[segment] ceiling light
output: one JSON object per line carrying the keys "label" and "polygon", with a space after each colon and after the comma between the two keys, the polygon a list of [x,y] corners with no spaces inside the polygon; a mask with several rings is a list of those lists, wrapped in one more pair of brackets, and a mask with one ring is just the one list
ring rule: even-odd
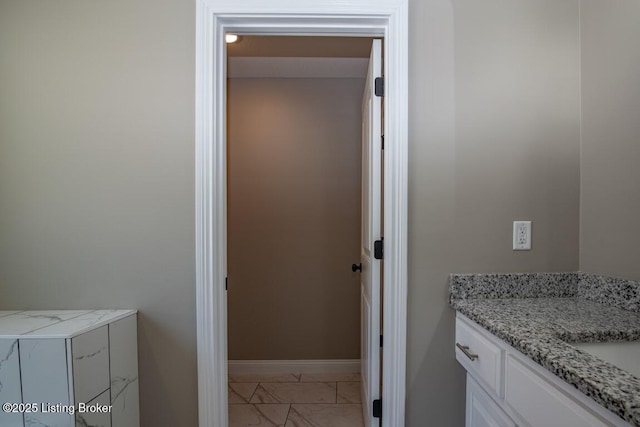
{"label": "ceiling light", "polygon": [[225,38],[226,43],[233,43],[237,41],[238,41],[239,38],[238,35],[232,34],[227,34],[226,33]]}

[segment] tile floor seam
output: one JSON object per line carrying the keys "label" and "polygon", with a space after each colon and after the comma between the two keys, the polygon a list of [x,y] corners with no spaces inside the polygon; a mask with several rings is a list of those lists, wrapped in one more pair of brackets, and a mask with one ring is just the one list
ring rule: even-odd
{"label": "tile floor seam", "polygon": [[253,392],[249,398],[248,397],[247,403],[250,403],[259,386],[260,386],[260,382],[258,382],[256,386],[253,391]]}
{"label": "tile floor seam", "polygon": [[[266,389],[263,386],[262,389],[263,390],[266,397],[271,399],[276,402],[261,402],[263,401],[253,403],[284,403],[282,402],[281,402],[271,393]],[[261,387],[261,383],[259,383],[258,388],[257,386],[256,390]],[[266,383],[264,384],[268,384],[270,383]]]}
{"label": "tile floor seam", "polygon": [[[342,395],[349,397],[354,397],[349,394],[350,390],[345,386],[360,383],[359,381],[315,381],[308,383],[302,381],[302,375],[298,376],[293,376],[298,381],[286,383],[293,384],[297,384],[304,383],[310,385],[314,383],[325,388],[333,386],[335,391],[335,399],[333,403],[329,401],[327,402],[302,403],[298,405],[306,411],[309,410],[313,411],[309,415],[315,418],[315,413],[316,409],[311,410],[310,408],[326,408],[330,411],[327,407],[341,408],[356,407],[361,408],[356,412],[360,414],[358,417],[362,420],[362,402],[358,403],[349,401],[343,397],[342,402],[337,402],[340,395],[339,387],[342,382]],[[260,402],[251,403],[260,388],[268,395],[273,396],[268,392],[264,385],[272,384],[268,382],[258,381],[246,405],[248,407],[253,407],[260,418],[271,424],[274,422],[260,410],[258,410],[258,405],[262,405],[266,407],[273,405],[287,404],[286,413],[284,417],[284,424],[277,426],[286,427],[288,423],[290,427],[295,427],[294,424],[299,417],[303,417],[306,423],[311,422],[310,426],[321,425],[316,423],[319,419],[308,419],[300,413],[293,407],[294,403],[290,402],[275,401],[270,403]],[[249,426],[244,424],[233,424],[237,427]],[[289,400],[295,400],[294,396],[289,396]],[[344,410],[350,412],[353,408]],[[278,385],[283,383],[276,382],[274,384]],[[341,422],[339,426],[345,426]],[[337,415],[342,419],[342,415]]]}
{"label": "tile floor seam", "polygon": [[284,426],[286,426],[287,422],[289,421],[289,417],[291,410],[292,404],[289,404],[289,408],[287,412],[287,415],[284,422]]}

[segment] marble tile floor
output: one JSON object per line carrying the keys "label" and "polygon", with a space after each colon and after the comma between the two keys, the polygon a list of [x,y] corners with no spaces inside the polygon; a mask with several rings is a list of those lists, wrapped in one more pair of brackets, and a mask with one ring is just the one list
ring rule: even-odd
{"label": "marble tile floor", "polygon": [[276,375],[230,375],[228,384],[229,398],[229,427],[363,427],[362,409],[360,398],[360,374],[278,374]]}

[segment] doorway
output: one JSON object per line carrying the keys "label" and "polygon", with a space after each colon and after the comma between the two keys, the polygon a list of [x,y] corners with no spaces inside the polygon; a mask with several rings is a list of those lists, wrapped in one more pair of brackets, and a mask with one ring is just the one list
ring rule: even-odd
{"label": "doorway", "polygon": [[365,35],[383,37],[385,42],[384,70],[388,80],[385,102],[385,123],[386,145],[384,153],[385,176],[384,229],[385,282],[383,311],[384,325],[383,372],[382,387],[386,395],[381,403],[383,426],[400,426],[404,424],[406,345],[406,188],[407,134],[406,123],[407,91],[407,1],[401,0],[355,1],[348,5],[325,1],[302,1],[296,2],[274,1],[267,5],[257,0],[246,0],[240,6],[226,0],[199,1],[197,11],[197,35],[196,172],[197,314],[198,336],[199,415],[200,426],[227,427],[226,302],[225,279],[227,275],[226,242],[226,137],[225,72],[226,62],[224,33],[300,35],[306,34],[343,35]]}
{"label": "doorway", "polygon": [[[362,211],[376,210],[363,218],[378,225],[365,239],[379,239],[382,232],[380,221],[382,205],[379,195],[363,210],[362,201],[368,202],[371,191],[361,192],[362,184],[374,181],[380,195],[381,143],[381,96],[375,96],[372,81],[381,75],[381,41],[365,37],[301,37],[241,36],[238,42],[227,44],[227,139],[227,200],[229,415],[231,425],[244,426],[269,421],[277,425],[330,423],[352,427],[376,425],[369,402],[379,398],[380,261],[361,253]],[[363,128],[376,139],[366,143],[374,146],[375,181],[362,174],[362,156],[374,150],[363,150]],[[377,122],[363,127],[363,113],[369,114],[370,105],[376,105]],[[362,339],[361,326],[372,336]],[[368,68],[373,76],[366,87]],[[372,299],[371,288],[378,294]],[[371,65],[372,49],[376,54]]]}

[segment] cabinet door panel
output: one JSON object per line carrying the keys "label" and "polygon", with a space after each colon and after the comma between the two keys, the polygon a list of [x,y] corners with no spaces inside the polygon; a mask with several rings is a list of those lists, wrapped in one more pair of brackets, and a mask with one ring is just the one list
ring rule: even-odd
{"label": "cabinet door panel", "polygon": [[112,417],[113,427],[139,427],[138,376],[137,337],[137,317],[133,315],[115,322],[109,325],[111,372],[111,379]]}
{"label": "cabinet door panel", "polygon": [[[23,395],[23,402],[34,403],[46,405],[69,405],[69,389],[66,350],[66,344],[64,339],[21,339],[19,343],[20,365]],[[66,427],[72,425],[73,417],[67,412],[42,412],[24,414],[25,425],[32,426]]]}
{"label": "cabinet door panel", "polygon": [[[0,403],[10,402],[11,403],[22,403],[22,394],[20,380],[18,339],[0,339]],[[23,427],[23,417],[21,413],[7,413],[0,410],[0,426],[9,427]]]}
{"label": "cabinet door panel", "polygon": [[506,373],[505,402],[521,419],[519,423],[525,426],[538,427],[547,427],[553,425],[568,427],[604,427],[608,425],[598,419],[562,392],[510,354],[507,358]]}
{"label": "cabinet door panel", "polygon": [[471,376],[467,373],[466,410],[466,427],[515,427],[515,424],[491,398]]}
{"label": "cabinet door panel", "polygon": [[85,403],[92,400],[109,388],[109,373],[108,330],[107,325],[75,337],[71,341],[73,372],[74,394],[75,403]]}

